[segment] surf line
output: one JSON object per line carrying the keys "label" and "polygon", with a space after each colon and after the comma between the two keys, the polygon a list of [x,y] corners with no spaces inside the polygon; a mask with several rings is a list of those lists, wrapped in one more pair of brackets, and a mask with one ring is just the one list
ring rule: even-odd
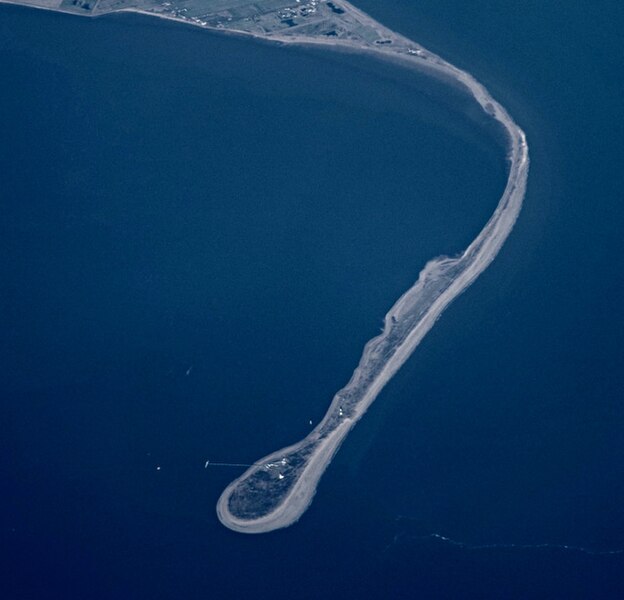
{"label": "surf line", "polygon": [[[237,478],[224,490],[217,504],[217,516],[224,525],[236,531],[247,533],[261,533],[289,526],[296,522],[312,502],[319,480],[350,430],[363,415],[384,387],[412,353],[446,308],[490,265],[511,232],[521,209],[525,193],[529,167],[528,147],[525,134],[508,113],[490,94],[487,89],[469,74],[421,47],[407,40],[413,46],[419,47],[418,56],[395,55],[386,47],[380,50],[363,47],[362,51],[400,62],[409,68],[410,63],[419,70],[426,69],[446,76],[466,89],[487,115],[499,122],[507,133],[509,170],[505,189],[494,212],[475,240],[458,257],[439,257],[427,263],[413,286],[404,293],[386,315],[382,333],[367,343],[359,363],[347,385],[336,394],[323,420],[301,441],[264,457]],[[344,9],[384,29],[370,17],[346,2],[341,2]],[[276,475],[263,465],[279,462],[284,465]],[[396,41],[405,42],[406,38],[393,34]],[[305,40],[298,39],[297,43],[304,44]],[[353,43],[342,44],[353,48]],[[423,64],[423,53],[428,60]]]}

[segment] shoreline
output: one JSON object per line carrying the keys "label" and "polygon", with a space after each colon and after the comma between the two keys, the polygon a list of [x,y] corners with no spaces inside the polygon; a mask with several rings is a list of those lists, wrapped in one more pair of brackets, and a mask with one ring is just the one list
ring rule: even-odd
{"label": "shoreline", "polygon": [[[120,13],[135,13],[196,27],[216,33],[286,46],[316,47],[372,56],[435,76],[440,75],[449,84],[455,83],[466,89],[484,112],[503,126],[509,141],[508,158],[510,162],[506,186],[494,212],[480,232],[463,253],[454,258],[442,257],[429,261],[421,271],[417,280],[395,303],[385,316],[383,333],[365,344],[360,361],[347,385],[336,393],[323,419],[305,438],[294,444],[276,451],[258,460],[239,477],[232,481],[221,494],[216,507],[217,515],[222,524],[237,532],[262,533],[289,526],[296,522],[309,507],[321,477],[351,429],[365,413],[386,384],[402,366],[445,310],[492,262],[512,230],[521,208],[524,197],[529,166],[528,149],[524,133],[507,112],[471,74],[454,66],[405,37],[388,30],[372,18],[347,2],[340,3],[351,15],[398,43],[394,46],[378,46],[356,42],[351,39],[326,39],[278,34],[262,35],[252,32],[214,27],[171,15],[134,8],[128,8],[93,14],[82,14],[67,10],[6,0],[0,3],[93,18]],[[253,479],[270,464],[293,457],[309,447],[301,466],[285,469],[291,485],[268,513],[249,519],[236,517],[230,510],[230,498],[240,488],[242,497]],[[349,393],[351,413],[343,416]],[[401,334],[397,342],[392,341],[397,333]]]}
{"label": "shoreline", "polygon": [[[350,430],[364,414],[386,384],[407,360],[444,311],[492,262],[512,230],[521,209],[526,189],[529,161],[525,134],[506,111],[472,75],[453,66],[431,53],[426,54],[437,59],[426,64],[429,69],[455,78],[456,82],[467,88],[484,111],[503,126],[509,138],[509,173],[505,189],[496,209],[477,237],[458,258],[436,258],[427,264],[412,287],[404,293],[385,316],[383,333],[366,343],[361,359],[348,384],[335,395],[323,420],[300,442],[274,452],[260,459],[227,487],[220,497],[217,506],[217,516],[224,525],[238,532],[251,533],[263,533],[292,525],[302,516],[312,501],[321,477]],[[266,465],[291,456],[319,437],[320,433],[337,411],[343,401],[342,392],[350,388],[366,371],[367,363],[375,348],[391,332],[397,315],[409,309],[423,295],[427,281],[444,275],[444,271],[463,260],[471,260],[469,264],[434,301],[420,318],[357,403],[354,417],[345,419],[315,450],[304,466],[296,475],[295,483],[277,506],[266,515],[251,519],[240,519],[231,513],[229,503],[232,493]],[[408,68],[417,66],[411,55],[406,56],[385,50],[363,46],[358,49],[353,43],[330,45],[348,47],[360,52],[394,59]],[[418,61],[419,67],[424,67],[423,61]]]}

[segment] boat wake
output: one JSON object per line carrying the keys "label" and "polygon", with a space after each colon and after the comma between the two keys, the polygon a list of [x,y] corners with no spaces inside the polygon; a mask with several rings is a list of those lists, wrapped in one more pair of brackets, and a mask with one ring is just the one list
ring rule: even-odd
{"label": "boat wake", "polygon": [[593,556],[609,556],[624,555],[624,548],[608,549],[602,549],[571,544],[543,543],[529,544],[504,542],[498,543],[492,543],[474,544],[453,539],[439,533],[432,533],[425,535],[411,535],[405,532],[396,533],[391,543],[384,548],[383,553],[391,551],[394,547],[403,543],[414,542],[436,542],[462,550],[471,551],[509,550],[528,551],[540,550],[563,551]]}

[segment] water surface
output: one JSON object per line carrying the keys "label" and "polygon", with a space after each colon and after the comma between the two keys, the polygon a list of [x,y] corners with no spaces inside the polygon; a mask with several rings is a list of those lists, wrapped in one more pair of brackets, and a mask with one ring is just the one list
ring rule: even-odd
{"label": "water surface", "polygon": [[[337,592],[460,597],[519,596],[532,581],[567,598],[590,587],[607,597],[619,586],[615,559],[513,550],[475,554],[413,538],[436,531],[467,541],[556,542],[612,548],[621,542],[621,410],[621,329],[617,306],[622,295],[612,258],[620,251],[617,156],[621,156],[616,115],[612,27],[592,16],[600,35],[573,10],[565,27],[555,28],[556,12],[534,8],[525,15],[491,14],[486,24],[469,13],[425,5],[396,7],[401,30],[482,79],[528,133],[533,161],[529,193],[520,221],[496,262],[446,314],[350,437],[322,481],[315,502],[296,528],[251,540],[224,530],[213,515],[215,501],[233,473],[202,470],[205,458],[246,461],[301,437],[346,380],[389,306],[412,282],[427,259],[464,248],[492,212],[505,180],[504,161],[496,140],[459,101],[442,106],[426,87],[352,57],[279,49],[134,17],[113,17],[94,21],[4,7],[0,13],[2,210],[2,366],[4,495],[3,531],[12,549],[10,590],[31,590],[36,597],[238,597],[264,588],[266,597],[317,597]],[[566,52],[579,32],[603,59],[597,69]],[[390,26],[397,26],[378,4],[362,7]]]}

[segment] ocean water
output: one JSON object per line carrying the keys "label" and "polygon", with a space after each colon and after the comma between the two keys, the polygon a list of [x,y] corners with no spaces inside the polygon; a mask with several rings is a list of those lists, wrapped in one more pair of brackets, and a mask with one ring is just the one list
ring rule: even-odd
{"label": "ocean water", "polygon": [[239,471],[203,469],[205,459],[247,462],[303,436],[354,369],[365,341],[377,332],[384,314],[430,257],[463,249],[492,212],[505,181],[504,155],[497,136],[460,96],[400,70],[352,56],[271,47],[138,17],[77,18],[0,6],[1,271],[2,517],[6,598],[388,597],[407,598],[619,597],[624,556],[587,553],[623,548],[623,438],[619,256],[622,218],[618,99],[617,26],[623,15],[613,2],[590,14],[577,3],[567,4],[563,23],[557,6],[499,7],[491,3],[395,4],[367,1],[361,8],[479,77],[527,131],[533,163],[525,209],[501,255],[472,288],[452,306],[348,439],[322,481],[313,505],[296,526],[263,537],[234,534],[217,523],[213,508],[222,489]]}

